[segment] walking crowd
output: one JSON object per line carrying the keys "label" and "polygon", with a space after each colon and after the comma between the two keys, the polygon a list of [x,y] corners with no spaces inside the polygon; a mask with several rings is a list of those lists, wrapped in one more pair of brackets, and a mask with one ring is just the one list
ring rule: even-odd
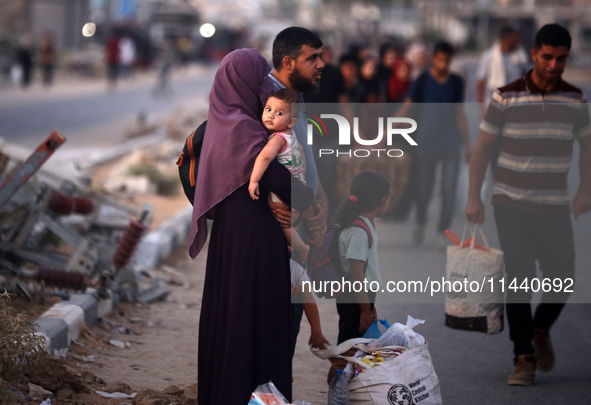
{"label": "walking crowd", "polygon": [[[310,299],[291,302],[291,296],[307,277],[309,251],[323,243],[329,225],[336,223],[341,227],[335,234],[339,264],[350,281],[367,279],[381,284],[375,218],[408,219],[411,206],[416,208],[415,244],[422,244],[436,171],[440,170],[441,207],[438,225],[438,249],[443,246],[443,232],[449,228],[455,209],[460,162],[469,162],[470,183],[466,217],[469,222],[483,224],[484,212],[481,190],[489,161],[495,169],[492,204],[507,275],[519,280],[536,277],[536,261],[545,277],[574,277],[574,242],[571,219],[591,210],[591,129],[587,104],[582,91],[562,79],[572,43],[568,30],[557,24],[547,24],[538,31],[529,58],[520,43],[517,29],[504,27],[494,45],[482,55],[477,76],[477,98],[483,104],[480,134],[472,147],[463,106],[466,88],[465,78],[450,71],[456,51],[451,44],[414,42],[406,50],[396,44],[383,44],[375,56],[367,45],[350,46],[340,57],[314,33],[298,26],[282,30],[274,39],[272,66],[254,49],[239,49],[225,56],[217,72],[210,95],[210,107],[196,183],[190,249],[192,258],[207,249],[207,265],[199,333],[199,404],[245,404],[256,386],[272,380],[286,398],[291,399],[291,362],[304,306]],[[374,170],[359,172],[349,184],[349,195],[341,201],[335,217],[330,202],[334,197],[330,184],[334,171],[328,170],[306,139],[306,107],[307,103],[397,103],[397,116],[413,115],[418,120],[417,149],[412,151],[412,168],[408,188],[394,208],[390,207],[391,183]],[[555,361],[549,332],[570,294],[544,294],[542,302],[532,314],[530,293],[508,294],[506,312],[514,353],[514,370],[506,380],[509,385],[532,385],[536,371],[550,371]],[[378,318],[374,295],[364,291],[336,299],[339,321],[338,343],[362,336]],[[566,183],[575,139],[581,147],[580,186],[571,207]],[[311,346],[323,349],[328,343],[323,335],[317,310],[308,306],[305,311],[312,326]]]}

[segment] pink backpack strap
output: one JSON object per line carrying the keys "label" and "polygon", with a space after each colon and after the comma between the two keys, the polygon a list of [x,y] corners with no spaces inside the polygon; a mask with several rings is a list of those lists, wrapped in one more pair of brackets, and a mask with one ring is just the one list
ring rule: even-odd
{"label": "pink backpack strap", "polygon": [[368,247],[371,248],[372,242],[372,236],[370,228],[364,220],[358,217],[349,224],[349,226],[354,226],[359,227],[365,230],[368,236],[368,240],[369,242]]}

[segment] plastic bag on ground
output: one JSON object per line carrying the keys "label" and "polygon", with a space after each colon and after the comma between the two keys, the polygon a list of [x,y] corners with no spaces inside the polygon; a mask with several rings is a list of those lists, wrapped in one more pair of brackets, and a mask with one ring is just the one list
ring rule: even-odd
{"label": "plastic bag on ground", "polygon": [[[248,405],[291,405],[287,400],[275,386],[270,380],[268,383],[264,384],[258,386],[252,394]],[[312,403],[300,400],[296,400],[292,405],[310,405]]]}
{"label": "plastic bag on ground", "polygon": [[385,320],[378,319],[369,327],[362,337],[365,338],[373,339],[377,339],[381,337],[382,333],[379,327],[379,324],[382,324],[386,329],[386,330],[390,328],[390,326],[386,318]]}
{"label": "plastic bag on ground", "polygon": [[410,349],[421,346],[425,344],[425,340],[423,336],[413,331],[413,328],[418,325],[422,324],[426,321],[415,319],[412,316],[408,315],[406,326],[397,322],[392,326],[381,337],[366,345],[371,349],[376,349],[388,346],[401,346]]}

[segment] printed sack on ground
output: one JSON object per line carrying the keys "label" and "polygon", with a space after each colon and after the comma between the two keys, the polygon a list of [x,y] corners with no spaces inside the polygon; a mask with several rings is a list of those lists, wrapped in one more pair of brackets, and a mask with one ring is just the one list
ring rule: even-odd
{"label": "printed sack on ground", "polygon": [[[378,340],[361,338],[348,340],[335,347],[331,347],[327,349],[312,349],[313,353],[322,359],[340,358],[349,362],[344,375],[352,376],[350,370],[356,370],[349,383],[350,405],[390,405],[394,404],[437,405],[442,403],[438,378],[433,367],[427,344],[422,336],[412,330],[413,326],[425,322],[416,320],[409,316],[407,325],[395,324],[381,337],[390,340],[389,336],[399,335],[403,333],[408,336],[397,340],[404,341],[408,344],[421,344],[415,347],[407,347],[391,345],[377,347]],[[352,348],[358,349],[356,355],[351,357],[341,356]],[[374,360],[379,357],[379,361]]]}
{"label": "printed sack on ground", "polygon": [[469,331],[475,331],[490,334],[500,333],[503,329],[504,296],[499,280],[503,279],[503,251],[490,247],[479,225],[478,228],[485,246],[479,245],[475,237],[476,227],[472,230],[472,235],[467,241],[461,240],[455,246],[447,246],[446,280],[450,283],[446,294],[445,309],[445,324],[450,328]]}
{"label": "printed sack on ground", "polygon": [[393,359],[360,374],[352,379],[349,384],[351,405],[389,405],[394,404],[435,405],[442,404],[442,400],[437,376],[433,367],[427,344],[408,350]]}

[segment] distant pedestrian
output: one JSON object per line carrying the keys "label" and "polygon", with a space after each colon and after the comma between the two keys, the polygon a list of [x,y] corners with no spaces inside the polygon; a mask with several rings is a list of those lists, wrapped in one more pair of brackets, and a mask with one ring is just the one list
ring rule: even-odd
{"label": "distant pedestrian", "polygon": [[441,163],[440,187],[441,191],[441,207],[437,229],[438,233],[437,250],[442,249],[445,241],[444,232],[449,228],[454,214],[462,144],[463,144],[465,162],[469,161],[471,149],[463,105],[464,97],[464,82],[462,78],[450,72],[450,66],[455,49],[448,42],[441,42],[435,45],[431,60],[431,67],[420,75],[412,84],[404,107],[399,110],[399,115],[408,116],[411,103],[427,103],[415,109],[418,113],[417,121],[419,128],[417,138],[418,148],[416,156],[418,166],[417,221],[413,234],[413,240],[416,245],[423,244],[424,230],[427,220],[427,211],[432,195],[437,167]]}
{"label": "distant pedestrian", "polygon": [[173,90],[170,80],[172,69],[177,59],[176,49],[174,45],[174,41],[171,40],[161,47],[158,62],[158,76],[157,81],[152,90],[152,95],[155,99],[161,96],[172,96]]}
{"label": "distant pedestrian", "polygon": [[360,62],[358,76],[361,98],[362,102],[373,103],[379,102],[379,95],[380,91],[379,86],[379,82],[377,76],[377,58],[368,55],[367,57]]}
{"label": "distant pedestrian", "polygon": [[591,130],[588,107],[582,91],[562,79],[571,45],[571,36],[565,28],[557,24],[550,24],[542,27],[536,34],[535,46],[530,53],[535,66],[523,77],[498,89],[494,94],[481,125],[470,166],[470,184],[466,214],[467,219],[471,222],[482,224],[484,220],[484,207],[480,194],[492,147],[497,139],[502,139],[492,202],[500,244],[503,251],[507,283],[506,310],[510,337],[514,346],[514,371],[506,380],[509,385],[529,385],[533,383],[536,369],[547,372],[554,366],[554,356],[549,331],[559,316],[570,294],[561,288],[559,292],[544,292],[541,303],[532,317],[531,298],[532,280],[536,279],[536,260],[545,280],[561,280],[561,284],[575,277],[575,251],[567,177],[571,164],[573,143],[576,138],[581,147],[579,168],[581,183],[572,204],[573,218],[591,210]]}
{"label": "distant pedestrian", "polygon": [[364,95],[360,86],[359,87],[358,61],[355,55],[350,54],[346,54],[340,57],[339,64],[340,72],[343,79],[343,84],[345,93],[349,102],[354,103],[366,102],[363,97]]}
{"label": "distant pedestrian", "polygon": [[50,31],[43,36],[38,49],[39,65],[42,71],[43,81],[44,86],[48,87],[52,85],[53,81],[53,76],[55,68],[57,54],[53,35]]}
{"label": "distant pedestrian", "polygon": [[424,41],[420,40],[414,40],[407,49],[405,53],[404,58],[410,63],[412,70],[412,78],[413,80],[421,74],[427,66],[429,61],[427,46]]}
{"label": "distant pedestrian", "polygon": [[391,102],[388,90],[388,83],[392,74],[393,67],[398,55],[395,46],[390,43],[384,43],[380,49],[380,62],[377,68],[377,78],[379,85],[380,92],[379,97],[380,102]]}
{"label": "distant pedestrian", "polygon": [[21,69],[21,86],[26,89],[31,83],[33,78],[32,75],[34,65],[33,42],[32,36],[30,34],[26,34],[21,37],[17,51],[17,62]]}
{"label": "distant pedestrian", "polygon": [[11,79],[11,70],[13,66],[13,50],[10,41],[0,35],[0,86],[7,84]]}
{"label": "distant pedestrian", "polygon": [[121,76],[127,78],[133,76],[134,70],[134,64],[136,56],[136,47],[133,39],[128,36],[122,36],[119,40],[118,44],[119,50],[119,54],[120,70]]}
{"label": "distant pedestrian", "polygon": [[[405,157],[409,159],[409,163],[407,175],[406,185],[399,199],[393,209],[387,213],[386,218],[398,221],[406,221],[412,209],[416,204],[418,185],[418,165],[415,148],[408,145],[400,145],[400,148],[404,151]],[[392,75],[389,80],[388,85],[389,98],[394,106],[393,114],[397,114],[402,105],[397,103],[403,103],[407,98],[408,93],[413,80],[413,70],[410,63],[401,57],[396,60],[393,67]]]}
{"label": "distant pedestrian", "polygon": [[528,61],[526,52],[520,45],[520,41],[519,32],[513,27],[506,26],[500,30],[499,39],[494,43],[492,47],[484,52],[481,57],[477,74],[477,101],[485,107],[485,103],[489,100],[494,92],[499,88],[515,81],[524,75]]}
{"label": "distant pedestrian", "polygon": [[[501,29],[498,41],[495,42],[491,48],[484,52],[481,58],[477,76],[477,100],[481,107],[481,113],[483,117],[487,106],[486,103],[497,89],[522,77],[526,71],[527,61],[527,55],[524,49],[520,45],[520,39],[518,31],[514,28],[507,26]],[[491,168],[493,176],[495,175],[500,148],[500,144],[496,143],[491,156]]]}
{"label": "distant pedestrian", "polygon": [[395,103],[403,102],[406,98],[412,82],[412,67],[407,61],[402,58],[398,58],[395,62],[393,66],[392,76],[390,78],[388,83],[389,99]]}
{"label": "distant pedestrian", "polygon": [[117,80],[120,72],[120,60],[119,39],[119,35],[115,32],[113,32],[107,41],[105,49],[105,57],[107,69],[107,83],[108,89],[115,89],[117,85]]}

